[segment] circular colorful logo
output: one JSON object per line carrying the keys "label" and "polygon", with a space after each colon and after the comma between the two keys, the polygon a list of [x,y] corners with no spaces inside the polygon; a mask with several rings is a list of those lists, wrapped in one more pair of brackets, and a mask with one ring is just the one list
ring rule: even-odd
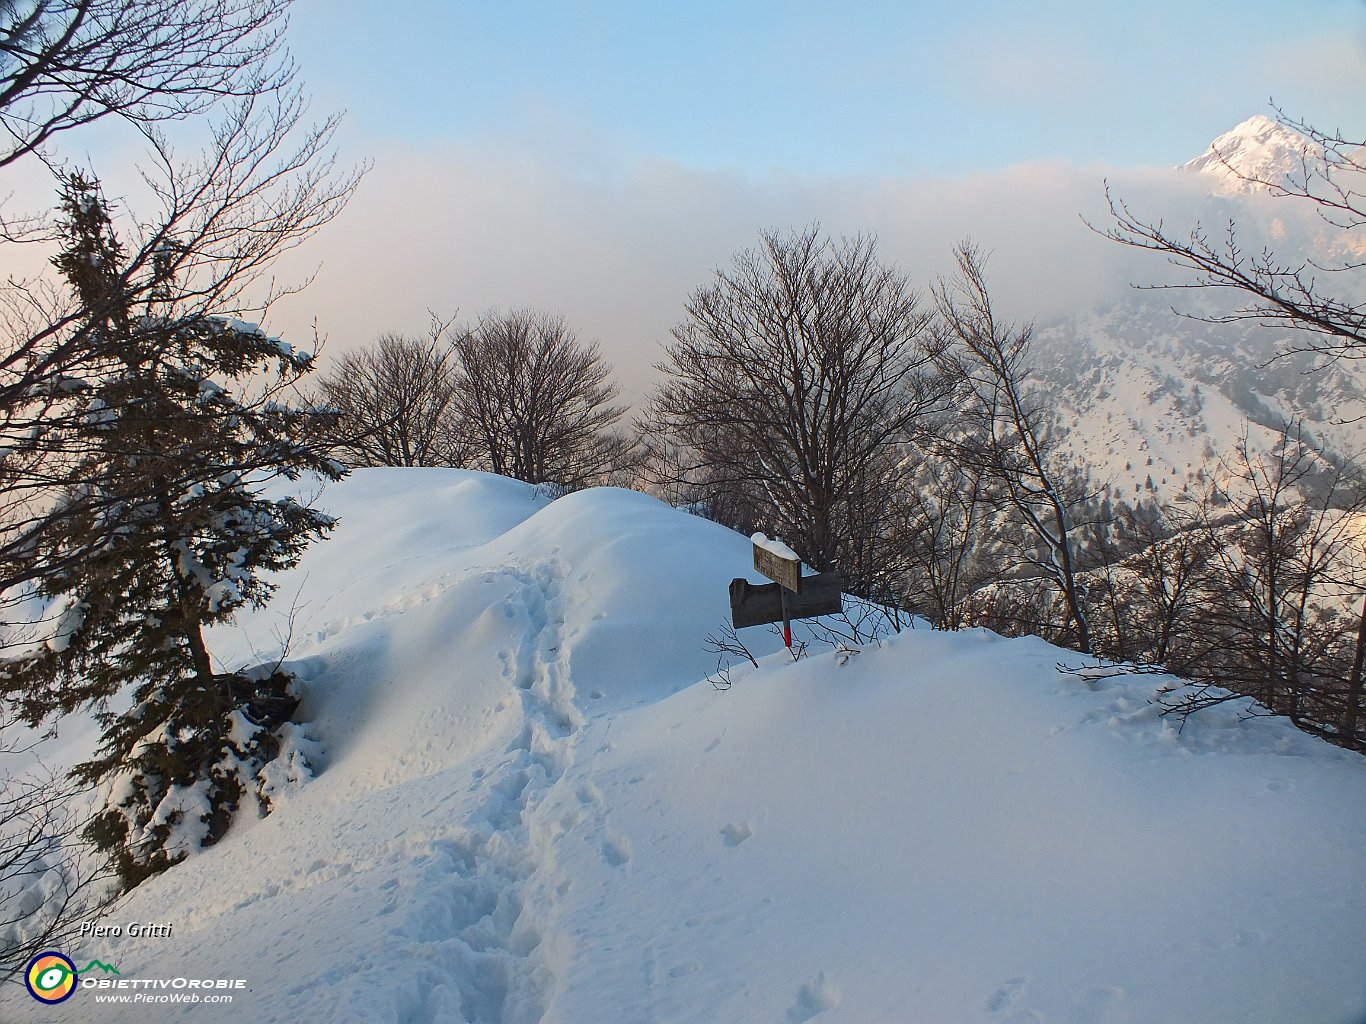
{"label": "circular colorful logo", "polygon": [[56,1004],[68,998],[74,993],[77,982],[77,973],[73,962],[67,956],[55,951],[48,951],[40,954],[32,959],[27,966],[25,977],[27,989],[33,997],[43,1003]]}

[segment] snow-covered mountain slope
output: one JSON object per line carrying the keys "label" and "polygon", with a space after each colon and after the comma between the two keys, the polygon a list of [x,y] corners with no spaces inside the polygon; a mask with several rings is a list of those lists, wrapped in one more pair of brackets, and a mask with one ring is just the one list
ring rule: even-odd
{"label": "snow-covered mountain slope", "polygon": [[1214,140],[1204,153],[1181,167],[1182,171],[1203,175],[1210,180],[1212,190],[1225,194],[1245,194],[1264,189],[1266,185],[1284,183],[1303,173],[1305,155],[1313,153],[1313,142],[1300,132],[1265,115],[1255,115]]}
{"label": "snow-covered mountain slope", "polygon": [[[1248,320],[1221,324],[1206,321],[1250,304],[1235,292],[1194,289],[1195,276],[1147,256],[1128,265],[1132,287],[1117,295],[1079,295],[1077,310],[1037,325],[1032,361],[1056,410],[1070,453],[1093,470],[1093,480],[1131,502],[1176,499],[1189,487],[1197,496],[1246,428],[1253,450],[1270,449],[1279,430],[1292,420],[1338,460],[1359,462],[1366,454],[1366,368],[1360,360],[1327,360],[1304,352],[1313,336]],[[1322,294],[1353,302],[1366,299],[1366,277],[1358,269],[1335,273],[1315,269],[1358,264],[1366,243],[1360,230],[1339,230],[1319,216],[1315,204],[1275,195],[1260,183],[1302,183],[1315,166],[1313,142],[1294,129],[1257,115],[1216,139],[1203,155],[1178,169],[1180,211],[1162,209],[1155,198],[1137,201],[1139,218],[1159,222],[1178,240],[1200,223],[1212,247],[1221,250],[1231,224],[1245,261],[1269,246],[1281,267],[1303,266]],[[1156,284],[1179,285],[1178,291],[1148,287]],[[1355,187],[1340,169],[1342,186]]]}
{"label": "snow-covered mountain slope", "polygon": [[[1284,332],[1246,326],[1208,324],[1172,313],[1169,294],[1148,291],[1038,329],[1034,341],[1034,365],[1057,413],[1063,443],[1076,461],[1093,467],[1093,480],[1131,503],[1202,495],[1208,478],[1220,472],[1219,459],[1230,452],[1246,429],[1252,451],[1271,451],[1281,430],[1294,420],[1306,437],[1339,459],[1360,460],[1366,451],[1366,377],[1354,360],[1320,364],[1307,354],[1278,358],[1278,353],[1297,340]],[[1199,300],[1183,295],[1188,311]]]}
{"label": "snow-covered mountain slope", "polygon": [[226,659],[249,657],[294,608],[291,665],[303,678],[317,774],[284,794],[269,818],[237,823],[221,843],[139,887],[104,923],[169,922],[169,938],[100,938],[72,954],[116,965],[123,978],[245,978],[232,1006],[98,1003],[90,988],[48,1011],[14,990],[0,997],[0,1017],[7,1020],[343,1022],[851,1022],[1146,1024],[1359,1024],[1365,1018],[1366,760],[1303,735],[1279,719],[1240,720],[1236,704],[1202,713],[1180,732],[1153,712],[1154,677],[1085,681],[1056,667],[1079,659],[1036,640],[910,629],[841,662],[828,650],[794,664],[765,629],[748,630],[761,665],[735,670],[728,692],[713,688],[703,638],[726,619],[728,580],[751,571],[750,541],[634,492],[595,489],[550,503],[516,482],[466,472],[371,470],[326,490],[320,503],[342,517],[337,533],[284,579],[274,607],[213,638]]}

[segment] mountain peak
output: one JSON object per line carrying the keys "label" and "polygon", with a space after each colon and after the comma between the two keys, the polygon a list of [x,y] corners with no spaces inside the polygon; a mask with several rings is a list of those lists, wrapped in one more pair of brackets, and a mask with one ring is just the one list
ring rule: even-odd
{"label": "mountain peak", "polygon": [[1212,177],[1214,190],[1223,193],[1249,193],[1266,190],[1267,183],[1277,184],[1291,179],[1300,171],[1305,154],[1312,151],[1313,143],[1308,137],[1279,121],[1259,113],[1216,138],[1202,155],[1182,166],[1180,170],[1205,174]]}

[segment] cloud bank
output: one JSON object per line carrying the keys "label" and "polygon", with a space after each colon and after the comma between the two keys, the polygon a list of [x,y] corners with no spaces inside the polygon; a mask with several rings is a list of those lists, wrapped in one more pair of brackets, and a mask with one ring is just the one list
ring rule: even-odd
{"label": "cloud bank", "polygon": [[616,171],[599,167],[591,174],[568,174],[546,154],[449,148],[436,151],[391,150],[379,159],[344,216],[281,266],[284,280],[320,266],[312,286],[272,309],[272,328],[305,338],[315,316],[328,340],[328,356],[371,341],[381,331],[421,332],[429,311],[470,320],[492,307],[531,306],[562,314],[586,339],[598,341],[631,399],[644,394],[688,294],[768,228],[786,229],[818,222],[831,234],[875,233],[884,259],[899,265],[922,290],[949,268],[951,244],[968,236],[994,254],[990,267],[1000,311],[1012,318],[1046,320],[1079,307],[1088,307],[1162,271],[1160,266],[1101,238],[1082,222],[1106,223],[1104,183],[1108,177],[1143,209],[1175,219],[1194,209],[1199,187],[1170,170],[1129,171],[1064,163],[1035,163],[959,178],[835,178],[805,180],[777,173],[757,177],[697,170],[662,161],[639,161]]}

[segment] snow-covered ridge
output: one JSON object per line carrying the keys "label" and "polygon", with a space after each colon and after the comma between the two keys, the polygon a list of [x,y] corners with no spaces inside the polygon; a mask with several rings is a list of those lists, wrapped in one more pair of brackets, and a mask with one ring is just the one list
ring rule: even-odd
{"label": "snow-covered ridge", "polygon": [[[76,958],[114,964],[124,977],[243,977],[250,987],[231,1007],[99,1004],[78,990],[64,1019],[102,1021],[590,1023],[631,1021],[999,1024],[1045,1020],[1083,1024],[1357,1022],[1366,1011],[1361,922],[1366,912],[1366,820],[1366,762],[1271,719],[1240,721],[1236,703],[1210,710],[1178,733],[1149,700],[1161,677],[1106,678],[1057,670],[1081,659],[1036,640],[912,629],[839,660],[825,652],[794,663],[767,629],[742,630],[760,665],[735,669],[728,692],[710,686],[704,637],[725,622],[730,578],[753,575],[750,540],[628,490],[589,490],[550,503],[527,485],[478,473],[371,469],[327,489],[318,501],[341,525],[281,582],[276,605],[213,637],[223,660],[250,660],[292,608],[295,640],[287,662],[303,680],[305,730],[320,752],[315,779],[283,788],[270,817],[237,823],[221,843],[138,888],[107,922],[171,922],[170,938],[93,940]],[[21,991],[0,995],[0,1019],[51,1019]]]}

